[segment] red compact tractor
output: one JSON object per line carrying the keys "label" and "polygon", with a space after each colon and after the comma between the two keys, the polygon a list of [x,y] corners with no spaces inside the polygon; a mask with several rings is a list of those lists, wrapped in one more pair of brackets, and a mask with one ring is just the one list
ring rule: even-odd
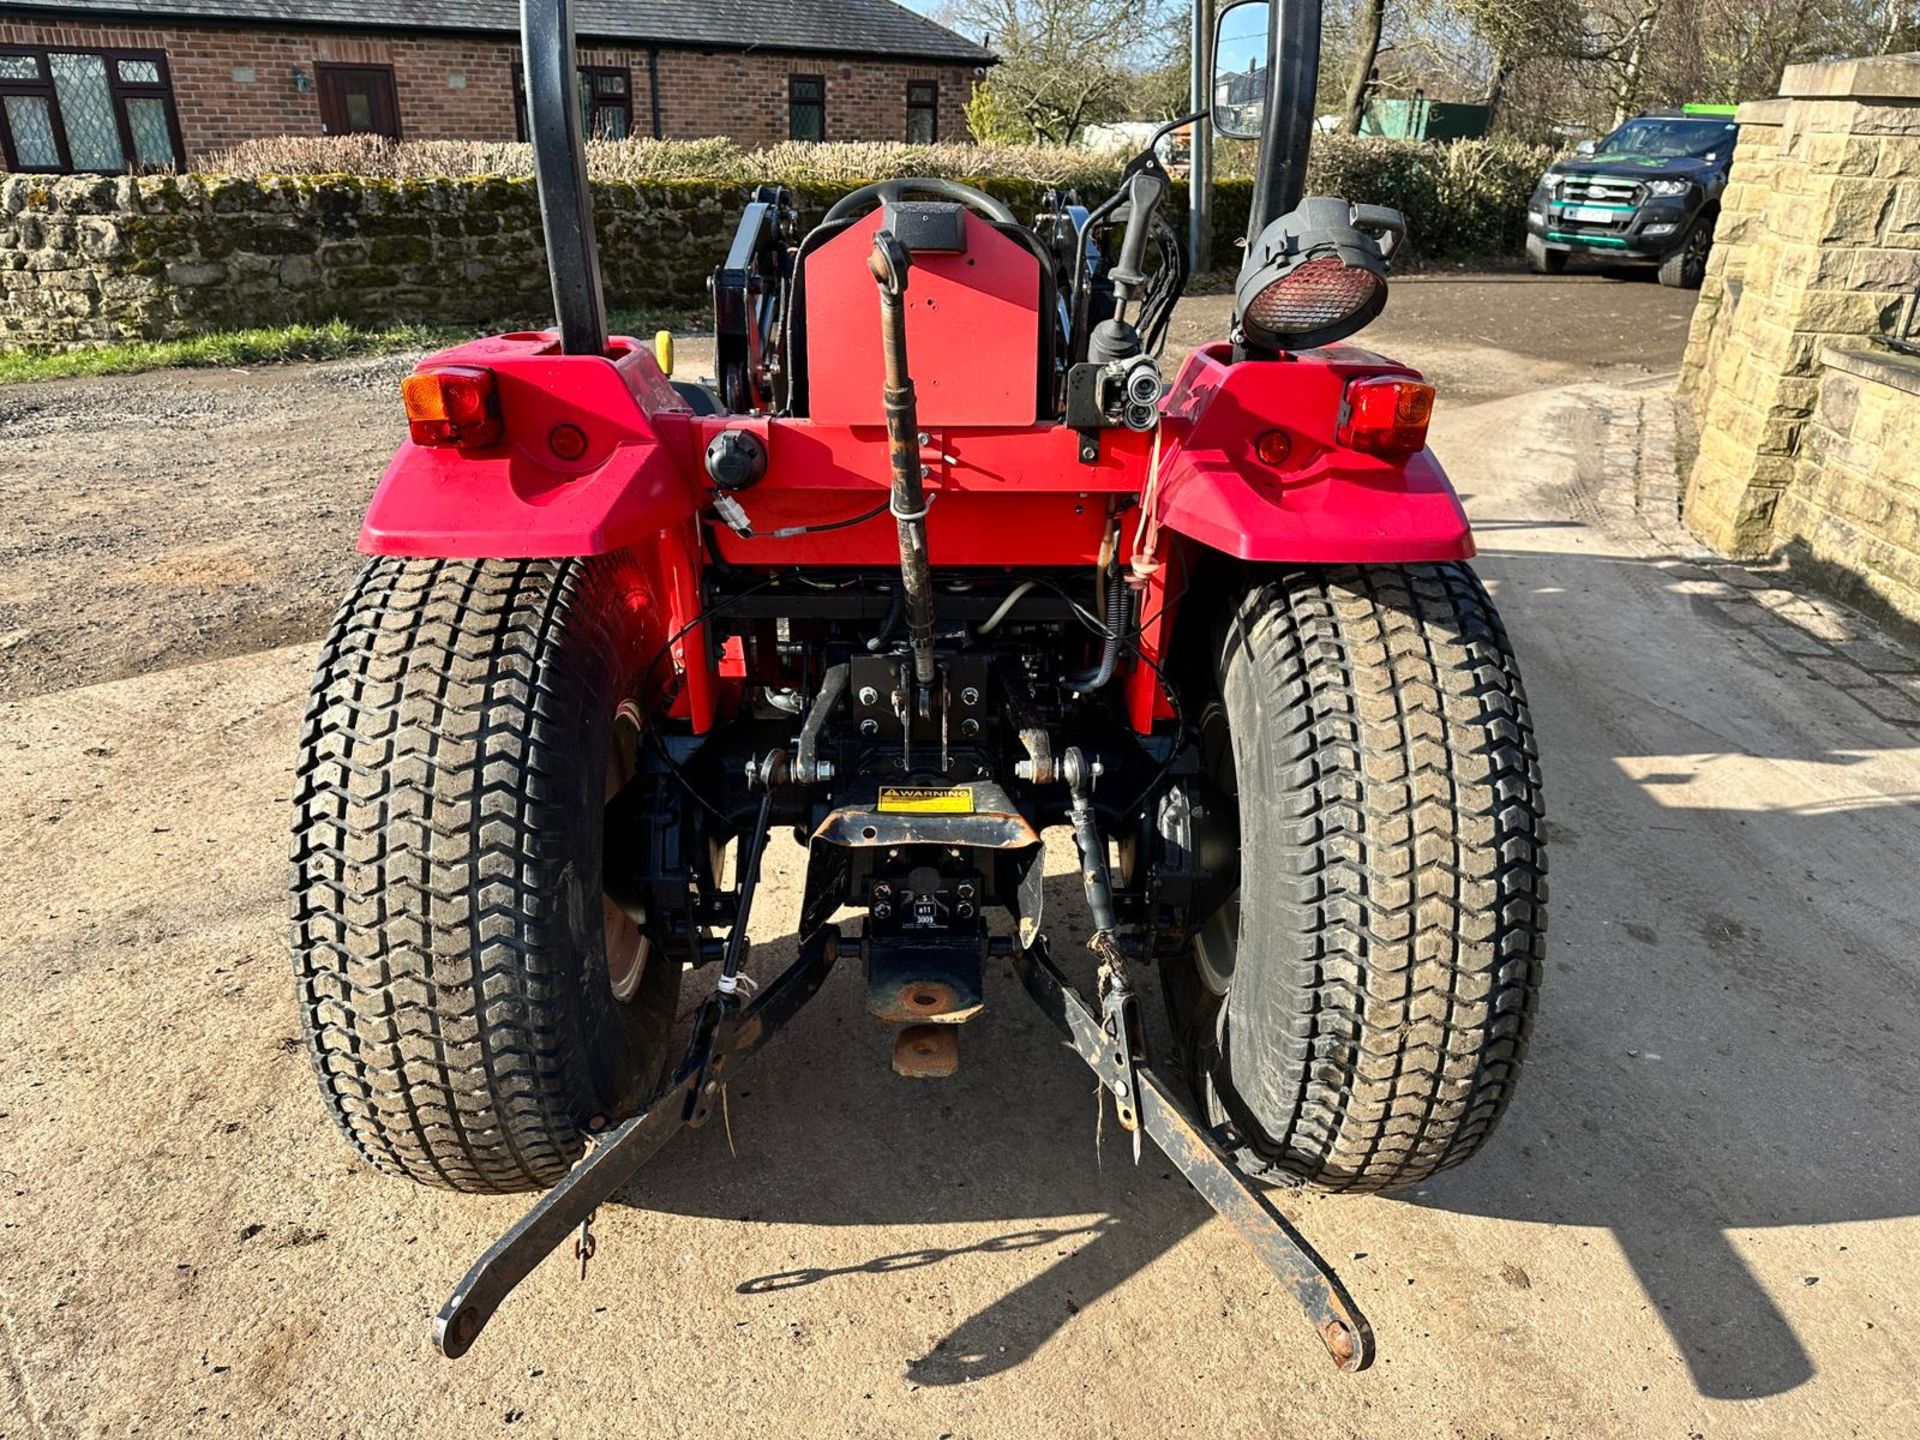
{"label": "red compact tractor", "polygon": [[[607,333],[578,119],[571,0],[523,0],[526,80],[558,329],[502,335],[431,355],[402,384],[411,433],[376,490],[360,537],[369,562],[327,636],[305,723],[294,813],[292,926],[299,1002],[325,1103],[358,1152],[383,1171],[462,1191],[546,1191],[461,1282],[434,1327],[443,1353],[462,1355],[515,1283],[571,1236],[585,1261],[591,1216],[678,1128],[703,1124],[739,1066],[818,992],[835,963],[855,962],[904,1076],[950,1073],[959,1029],[992,1000],[983,975],[1011,970],[1096,1074],[1136,1150],[1147,1134],[1291,1289],[1341,1368],[1365,1368],[1373,1336],[1337,1280],[1276,1209],[1276,1185],[1365,1192],[1411,1185],[1474,1154],[1507,1106],[1525,1050],[1541,968],[1544,890],[1539,773],[1524,693],[1457,498],[1424,441],[1434,391],[1409,367],[1340,343],[1382,311],[1399,214],[1301,194],[1319,49],[1319,4],[1257,0],[1222,11],[1214,124],[1262,143],[1230,333],[1163,374],[1158,356],[1186,276],[1151,146],[1100,204],[1059,193],[1029,224],[988,193],[943,179],[901,179],[858,188],[803,228],[785,191],[757,191],[714,278],[717,377],[675,381],[648,347]],[[808,848],[794,962],[756,986],[744,966],[764,846],[777,829]],[[1098,977],[1082,991],[1047,949],[1042,831],[1070,831]],[[708,991],[687,1035],[674,1029],[682,984]],[[1170,1023],[1141,1023],[1151,984]]]}

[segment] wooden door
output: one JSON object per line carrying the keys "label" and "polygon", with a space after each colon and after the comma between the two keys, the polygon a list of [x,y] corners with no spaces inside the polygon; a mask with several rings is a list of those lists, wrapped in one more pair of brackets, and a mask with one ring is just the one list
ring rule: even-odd
{"label": "wooden door", "polygon": [[401,135],[393,70],[384,66],[342,66],[324,65],[316,67],[323,132],[328,135],[375,134],[397,139]]}

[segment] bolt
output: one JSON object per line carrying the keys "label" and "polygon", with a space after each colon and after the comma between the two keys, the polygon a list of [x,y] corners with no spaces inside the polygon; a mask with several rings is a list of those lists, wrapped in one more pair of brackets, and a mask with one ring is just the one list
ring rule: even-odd
{"label": "bolt", "polygon": [[819,782],[825,782],[830,781],[834,778],[835,768],[831,760],[819,760],[814,763],[814,781]]}
{"label": "bolt", "polygon": [[980,722],[972,717],[963,720],[960,728],[963,737],[972,738],[978,735],[981,729]]}
{"label": "bolt", "polygon": [[893,891],[891,884],[884,881],[876,881],[872,887],[874,898],[878,900],[885,900],[891,898]]}
{"label": "bolt", "polygon": [[872,908],[872,912],[875,918],[881,920],[888,919],[892,913],[892,905],[882,902],[875,904]]}
{"label": "bolt", "polygon": [[961,900],[972,900],[976,893],[976,887],[972,881],[960,882],[956,889],[956,893]]}
{"label": "bolt", "polygon": [[859,725],[859,731],[862,736],[870,738],[878,734],[880,726],[876,719],[869,717],[862,720]]}
{"label": "bolt", "polygon": [[928,446],[933,442],[929,432],[922,431],[917,434],[917,443],[921,446]]}
{"label": "bolt", "polygon": [[871,686],[863,686],[858,693],[858,699],[861,706],[871,707],[877,704],[879,700],[878,690]]}
{"label": "bolt", "polygon": [[981,698],[979,690],[973,686],[964,687],[961,693],[961,699],[963,704],[969,707],[979,704]]}
{"label": "bolt", "polygon": [[970,919],[974,914],[974,907],[970,903],[960,902],[955,907],[955,915],[961,919]]}

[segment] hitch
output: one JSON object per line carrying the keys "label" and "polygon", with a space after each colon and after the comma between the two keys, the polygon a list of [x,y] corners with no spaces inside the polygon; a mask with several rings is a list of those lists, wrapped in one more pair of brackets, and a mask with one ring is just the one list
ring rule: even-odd
{"label": "hitch", "polygon": [[1201,1125],[1140,1055],[1137,1038],[1121,1044],[1108,1029],[1108,1019],[1094,1009],[1051,960],[1042,941],[1019,952],[1015,962],[1029,995],[1068,1037],[1076,1052],[1121,1105],[1132,1103],[1140,1125],[1208,1203],[1231,1224],[1299,1303],[1338,1369],[1352,1374],[1370,1367],[1376,1349],[1371,1328],[1329,1266],[1238,1165],[1216,1134]]}
{"label": "hitch", "polygon": [[697,1013],[685,1058],[666,1085],[635,1115],[589,1142],[586,1152],[572,1170],[480,1258],[437,1314],[433,1332],[434,1345],[449,1359],[464,1355],[503,1299],[572,1232],[583,1280],[597,1244],[590,1224],[594,1215],[680,1128],[699,1128],[709,1119],[731,1063],[754,1052],[816,993],[839,953],[839,930],[824,925],[813,931],[793,963],[748,1003],[752,980],[740,973],[775,792],[792,778],[789,755],[778,749],[747,765],[748,783],[763,790],[757,825],[743,846],[739,900],[715,989]]}
{"label": "hitch", "polygon": [[818,991],[839,955],[840,931],[827,925],[808,938],[795,961],[744,1006],[736,996],[715,992],[699,1010],[685,1059],[664,1087],[635,1115],[598,1137],[568,1175],[542,1197],[468,1271],[433,1321],[433,1343],[450,1360],[464,1355],[505,1298],[545,1258],[577,1233],[582,1241],[575,1253],[584,1265],[594,1246],[589,1221],[679,1129],[702,1125],[730,1068],[756,1051]]}

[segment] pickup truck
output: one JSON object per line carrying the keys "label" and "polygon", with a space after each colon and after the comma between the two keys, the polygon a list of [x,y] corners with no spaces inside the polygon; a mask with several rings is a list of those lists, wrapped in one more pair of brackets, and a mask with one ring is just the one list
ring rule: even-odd
{"label": "pickup truck", "polygon": [[1535,273],[1558,274],[1576,254],[1616,264],[1657,266],[1660,283],[1689,290],[1701,285],[1738,132],[1729,107],[1699,106],[1673,112],[1650,112],[1629,120],[1599,142],[1585,142],[1573,157],[1556,162],[1547,169],[1528,204],[1526,251],[1530,267]]}

